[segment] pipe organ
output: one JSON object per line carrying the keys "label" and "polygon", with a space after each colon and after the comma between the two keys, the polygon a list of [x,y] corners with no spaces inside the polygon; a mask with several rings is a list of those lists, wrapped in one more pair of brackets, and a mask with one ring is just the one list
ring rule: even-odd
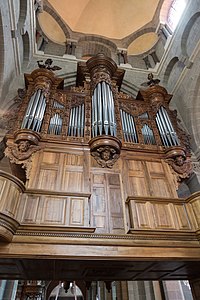
{"label": "pipe organ", "polygon": [[[88,262],[95,261],[95,269],[98,265],[97,261],[110,255],[115,261],[134,260],[136,253],[138,262],[143,252],[141,260],[146,271],[149,265],[145,263],[157,255],[166,261],[170,250],[162,251],[159,247],[173,241],[173,247],[181,247],[183,239],[187,240],[187,244],[196,245],[199,218],[192,209],[199,205],[197,197],[186,200],[177,199],[177,188],[179,183],[190,176],[192,172],[188,140],[187,136],[178,126],[176,112],[169,109],[169,103],[172,96],[155,80],[147,81],[147,87],[141,87],[136,98],[119,91],[125,71],[119,69],[112,59],[99,54],[84,63],[80,62],[77,68],[77,86],[64,90],[64,80],[56,76],[50,67],[46,68],[44,64],[30,74],[25,74],[25,92],[16,119],[15,125],[6,136],[6,145],[5,154],[9,159],[13,175],[0,172],[0,185],[9,199],[3,198],[4,192],[0,194],[0,241],[10,242],[9,253],[14,257],[18,257],[15,249],[22,249],[11,245],[15,235],[15,242],[23,240],[23,253],[27,252],[28,257],[32,257],[31,251],[34,247],[27,246],[30,239],[33,246],[40,241],[42,246],[37,247],[37,252],[40,257],[56,258],[55,265],[62,258],[74,259],[75,272],[89,281],[106,277],[108,281],[129,279],[144,280],[143,272],[134,273],[136,268],[122,266],[123,271],[112,271],[113,278],[101,267],[96,273],[85,265],[76,265],[76,261],[80,261],[87,257]],[[184,249],[176,252],[173,258],[183,252],[190,261],[190,251]],[[166,272],[161,270],[150,278],[155,281],[157,274]],[[167,271],[166,278],[172,279],[171,273]],[[112,269],[111,261],[107,260],[106,264]],[[143,254],[144,245],[149,249]],[[68,277],[68,270],[63,274]],[[59,272],[59,280],[63,279]],[[42,239],[45,235],[44,245]]]}

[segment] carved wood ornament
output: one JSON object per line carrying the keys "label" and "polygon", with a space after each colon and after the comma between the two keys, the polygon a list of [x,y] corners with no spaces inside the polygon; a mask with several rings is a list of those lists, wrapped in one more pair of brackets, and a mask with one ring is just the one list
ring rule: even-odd
{"label": "carved wood ornament", "polygon": [[38,133],[28,130],[23,130],[25,129],[21,130],[18,130],[14,135],[14,139],[13,143],[7,143],[7,146],[5,150],[5,155],[9,158],[10,162],[15,164],[20,165],[25,169],[27,179],[29,178],[30,170],[31,170],[32,158],[34,153],[42,149],[43,148],[39,145],[40,137]]}
{"label": "carved wood ornament", "polygon": [[193,171],[192,163],[190,157],[187,157],[186,154],[185,149],[180,147],[175,147],[171,149],[168,149],[166,152],[166,161],[171,167],[176,177],[178,182],[180,182],[184,180],[185,179],[189,178]]}

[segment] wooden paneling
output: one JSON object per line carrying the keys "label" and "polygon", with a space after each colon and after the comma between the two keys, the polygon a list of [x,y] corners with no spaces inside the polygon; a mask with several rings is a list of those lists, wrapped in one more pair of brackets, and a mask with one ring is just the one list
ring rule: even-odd
{"label": "wooden paneling", "polygon": [[173,199],[170,199],[163,201],[163,199],[156,198],[140,197],[129,197],[127,200],[129,220],[130,220],[130,226],[133,230],[136,229],[141,229],[146,230],[150,229],[159,230],[192,230],[191,224],[189,220],[189,216],[185,207],[186,203],[182,202],[179,200],[173,201]]}
{"label": "wooden paneling", "polygon": [[64,196],[46,195],[44,193],[35,195],[31,194],[26,194],[23,204],[24,208],[21,216],[21,220],[22,224],[26,224],[45,225],[54,225],[74,227],[89,227],[90,225],[89,213],[90,209],[89,204],[90,206],[89,198],[85,196],[70,196],[68,195]]}
{"label": "wooden paneling", "polygon": [[150,192],[148,184],[147,177],[145,173],[145,170],[143,162],[138,160],[127,160],[128,168],[129,188],[129,195],[141,196],[145,196],[150,195]]}
{"label": "wooden paneling", "polygon": [[172,197],[175,195],[172,193],[172,189],[171,187],[173,184],[171,180],[170,172],[166,172],[166,170],[163,166],[163,162],[161,160],[160,162],[156,161],[146,161],[145,163],[147,168],[147,172],[149,177],[149,181],[151,188],[151,194],[152,196],[161,197]]}
{"label": "wooden paneling", "polygon": [[[137,223],[137,226],[142,229],[146,229],[149,228],[149,229],[154,225],[150,223],[152,222],[152,220],[150,216],[151,216],[153,212],[151,207],[148,202],[135,201],[135,204],[133,203],[131,203],[132,209],[134,209],[134,206],[135,206],[135,210],[134,218]],[[133,219],[132,217],[132,220],[134,223]]]}
{"label": "wooden paneling", "polygon": [[24,208],[22,218],[23,222],[28,223],[36,223],[36,219],[38,212],[39,203],[40,197],[38,196],[30,195],[26,195],[25,198]]}
{"label": "wooden paneling", "polygon": [[189,216],[186,211],[186,204],[174,204],[174,207],[176,215],[176,220],[178,224],[178,228],[183,230],[185,229],[187,230],[192,228],[192,227]]}
{"label": "wooden paneling", "polygon": [[65,199],[64,199],[57,197],[50,197],[46,196],[44,202],[43,214],[41,222],[41,224],[55,224],[64,225],[65,223],[66,206]]}
{"label": "wooden paneling", "polygon": [[73,192],[79,192],[83,191],[83,172],[73,171],[67,171],[67,170],[63,173],[62,180],[61,189],[62,191]]}
{"label": "wooden paneling", "polygon": [[80,199],[82,198],[76,198],[74,197],[70,199],[70,216],[69,225],[72,226],[89,226],[89,212],[88,199],[86,198]]}
{"label": "wooden paneling", "polygon": [[14,217],[16,216],[20,198],[20,193],[21,195],[19,188],[11,181],[5,178],[0,177],[0,185],[1,189],[0,198],[0,211],[12,217]]}
{"label": "wooden paneling", "polygon": [[174,208],[172,204],[170,203],[159,203],[151,202],[151,204],[153,207],[153,213],[155,228],[158,229],[167,229],[167,228],[171,229],[175,229],[176,227],[174,222],[175,220]]}
{"label": "wooden paneling", "polygon": [[190,203],[190,204],[192,208],[193,213],[195,217],[198,228],[200,228],[200,198],[198,195],[196,199],[192,199]]}
{"label": "wooden paneling", "polygon": [[124,233],[124,222],[123,213],[122,200],[122,196],[120,184],[119,174],[107,174],[106,177],[107,177],[108,187],[108,191],[109,211],[109,215],[111,232],[116,233]]}
{"label": "wooden paneling", "polygon": [[93,190],[91,202],[91,208],[92,222],[92,226],[96,227],[96,232],[103,233],[108,232],[108,226],[107,211],[105,190],[104,185],[96,183],[93,188]]}
{"label": "wooden paneling", "polygon": [[58,170],[51,169],[47,169],[41,168],[39,173],[38,180],[37,188],[39,189],[52,190],[56,190],[57,185],[58,171]]}

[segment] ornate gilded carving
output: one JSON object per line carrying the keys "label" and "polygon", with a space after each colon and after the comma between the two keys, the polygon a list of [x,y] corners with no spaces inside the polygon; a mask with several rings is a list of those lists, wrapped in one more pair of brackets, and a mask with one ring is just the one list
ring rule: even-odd
{"label": "ornate gilded carving", "polygon": [[94,87],[95,86],[99,83],[103,81],[108,82],[106,83],[111,84],[111,81],[110,74],[105,67],[100,66],[98,69],[95,69],[95,72],[92,77],[92,82],[94,83]]}
{"label": "ornate gilded carving", "polygon": [[173,171],[176,176],[178,182],[180,182],[187,178],[189,178],[193,171],[191,160],[189,157],[187,157],[184,149],[180,147],[172,147],[166,151],[166,161],[171,167]]}

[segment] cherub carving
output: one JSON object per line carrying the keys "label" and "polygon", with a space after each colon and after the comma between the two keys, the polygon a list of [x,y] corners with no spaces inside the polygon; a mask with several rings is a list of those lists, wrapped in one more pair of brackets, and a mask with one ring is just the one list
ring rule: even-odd
{"label": "cherub carving", "polygon": [[7,152],[9,152],[9,157],[12,163],[12,159],[15,160],[15,164],[16,163],[16,159],[19,161],[23,161],[28,159],[33,153],[41,149],[42,148],[36,145],[31,144],[28,140],[21,140],[17,143],[13,143],[15,144],[11,145],[7,148]]}
{"label": "cherub carving", "polygon": [[151,86],[149,87],[156,85],[158,85],[160,81],[159,79],[154,79],[154,77],[152,73],[149,73],[148,76],[148,81],[141,84],[141,86],[146,86],[144,87]]}
{"label": "cherub carving", "polygon": [[183,155],[177,155],[166,159],[167,163],[171,166],[174,171],[175,171],[177,178],[178,181],[182,181],[184,179],[189,178],[189,177],[192,173],[192,164],[190,159]]}
{"label": "cherub carving", "polygon": [[119,154],[117,154],[116,150],[113,148],[109,146],[104,146],[106,147],[101,147],[99,148],[95,151],[90,154],[95,158],[95,159],[98,163],[100,165],[104,168],[105,167],[112,168],[114,164],[117,160],[119,158]]}
{"label": "cherub carving", "polygon": [[38,65],[39,68],[43,68],[54,71],[59,70],[63,69],[62,68],[58,66],[52,66],[53,60],[51,59],[47,59],[43,64],[43,60],[39,60],[37,61]]}

